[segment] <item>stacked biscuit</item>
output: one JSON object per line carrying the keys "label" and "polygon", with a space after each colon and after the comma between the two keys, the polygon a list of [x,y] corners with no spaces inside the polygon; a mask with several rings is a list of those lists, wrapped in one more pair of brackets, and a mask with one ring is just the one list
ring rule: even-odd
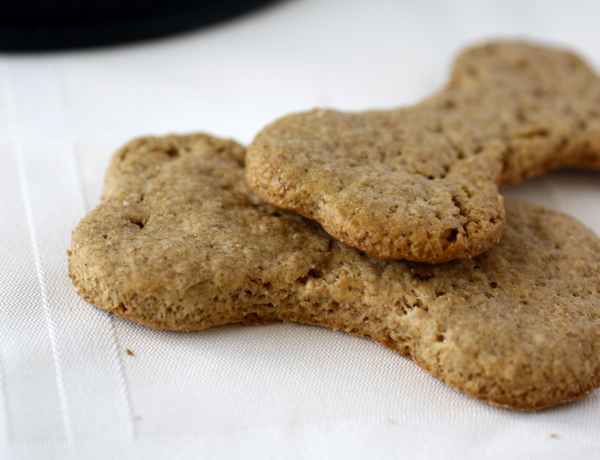
{"label": "stacked biscuit", "polygon": [[233,322],[256,323],[292,321],[331,327],[372,339],[412,359],[433,376],[472,397],[510,408],[537,409],[581,398],[600,385],[600,239],[571,217],[532,204],[503,201],[498,188],[563,165],[600,168],[600,80],[580,59],[570,53],[522,43],[494,43],[470,49],[458,58],[446,89],[412,108],[355,114],[321,110],[284,117],[261,131],[246,151],[234,142],[202,134],[136,139],[115,153],[107,173],[102,203],[82,220],[73,233],[69,267],[75,288],[87,302],[150,327],[193,331]]}

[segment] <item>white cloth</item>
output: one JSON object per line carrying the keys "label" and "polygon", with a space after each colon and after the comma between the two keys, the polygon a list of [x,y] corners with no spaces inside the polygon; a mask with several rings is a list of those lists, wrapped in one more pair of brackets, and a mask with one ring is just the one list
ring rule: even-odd
{"label": "white cloth", "polygon": [[[596,66],[600,65],[599,3],[591,1],[505,0],[501,1],[296,0],[284,2],[227,23],[171,38],[122,47],[59,53],[0,56],[0,335],[0,459],[93,459],[297,458],[526,459],[600,459],[600,391],[578,402],[536,413],[513,412],[470,400],[427,375],[411,362],[370,341],[321,328],[298,325],[228,326],[195,333],[159,332],[116,318],[85,303],[72,290],[66,267],[71,229],[99,200],[104,172],[111,153],[129,139],[140,135],[202,131],[248,143],[261,127],[286,113],[324,106],[350,110],[396,107],[416,102],[444,84],[452,57],[466,45],[493,37],[537,39],[574,48]],[[570,170],[547,174],[504,191],[508,196],[528,199],[571,213],[600,234],[600,172]]]}

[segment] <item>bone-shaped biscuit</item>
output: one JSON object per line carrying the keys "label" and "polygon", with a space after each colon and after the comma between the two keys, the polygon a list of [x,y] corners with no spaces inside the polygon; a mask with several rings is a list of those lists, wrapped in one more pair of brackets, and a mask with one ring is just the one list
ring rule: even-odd
{"label": "bone-shaped biscuit", "polygon": [[567,166],[600,168],[600,81],[582,60],[570,53],[521,43],[493,43],[468,50],[457,59],[450,81],[440,93],[411,108],[353,113],[319,110],[284,117],[262,130],[248,148],[246,180],[251,188],[267,202],[317,220],[329,234],[343,242],[378,257],[435,263],[474,257],[499,242],[504,222],[504,206],[497,187],[514,183],[552,168]]}
{"label": "bone-shaped biscuit", "polygon": [[508,202],[506,234],[500,243],[481,256],[469,260],[435,265],[374,258],[334,240],[315,222],[264,203],[243,182],[244,149],[234,143],[201,135],[180,137],[148,138],[133,141],[115,154],[106,177],[104,200],[74,229],[69,267],[75,288],[84,299],[101,308],[144,325],[177,330],[198,330],[231,322],[262,323],[273,321],[292,321],[329,327],[372,339],[413,360],[438,379],[472,397],[503,406],[522,409],[536,409],[576,399],[590,393],[600,382],[600,239],[570,217],[531,204]]}

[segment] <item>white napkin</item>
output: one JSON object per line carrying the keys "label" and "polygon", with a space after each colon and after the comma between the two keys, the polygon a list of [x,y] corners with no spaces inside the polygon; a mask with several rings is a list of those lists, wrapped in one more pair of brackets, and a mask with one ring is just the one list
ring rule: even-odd
{"label": "white napkin", "polygon": [[[130,138],[145,134],[202,131],[248,143],[262,126],[287,113],[322,106],[351,110],[406,105],[434,92],[445,80],[452,58],[463,46],[492,37],[525,37],[573,47],[595,65],[600,64],[600,42],[596,37],[600,4],[590,1],[483,1],[413,2],[389,0],[299,0],[284,2],[228,23],[169,39],[109,49],[49,54],[0,56],[0,256],[0,459],[359,458],[466,459],[496,458],[595,459],[600,458],[600,391],[575,403],[535,413],[513,412],[473,401],[436,381],[409,361],[372,342],[322,328],[290,324],[253,327],[235,325],[191,333],[156,331],[116,318],[85,303],[72,291],[66,265],[71,229],[99,201],[104,171],[111,153]],[[600,234],[600,172],[560,170],[505,190],[508,196],[528,199],[573,214]]]}

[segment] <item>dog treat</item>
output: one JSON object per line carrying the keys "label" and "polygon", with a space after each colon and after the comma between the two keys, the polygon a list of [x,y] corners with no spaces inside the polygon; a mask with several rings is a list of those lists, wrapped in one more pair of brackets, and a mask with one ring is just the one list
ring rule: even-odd
{"label": "dog treat", "polygon": [[570,53],[522,43],[493,43],[468,50],[458,58],[448,85],[438,94],[411,108],[354,113],[320,110],[287,116],[275,122],[259,133],[248,149],[246,180],[251,188],[267,202],[317,220],[329,234],[343,242],[378,257],[436,263],[473,257],[487,250],[499,241],[504,223],[504,206],[498,188],[560,166],[600,168],[600,80],[581,59]]}
{"label": "dog treat", "polygon": [[147,326],[177,330],[196,330],[236,322],[256,324],[274,321],[291,321],[324,326],[369,338],[413,360],[430,374],[469,396],[498,405],[521,409],[537,409],[583,397],[600,384],[600,241],[595,234],[570,217],[533,204],[507,202],[507,225],[503,241],[477,258],[437,265],[374,258],[332,238],[315,222],[264,203],[244,183],[244,149],[233,142],[198,135],[137,139],[115,153],[107,174],[102,202],[74,229],[69,265],[74,287],[84,299],[98,307]]}

